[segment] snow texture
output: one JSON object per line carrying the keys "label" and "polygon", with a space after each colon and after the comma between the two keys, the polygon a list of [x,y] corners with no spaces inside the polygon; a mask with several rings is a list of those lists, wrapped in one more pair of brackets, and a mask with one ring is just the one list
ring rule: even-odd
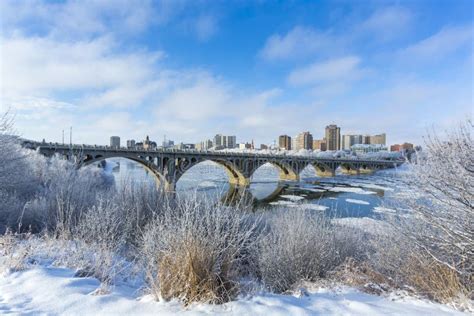
{"label": "snow texture", "polygon": [[362,293],[352,288],[344,287],[336,289],[321,289],[309,292],[302,291],[302,295],[282,295],[263,293],[247,298],[241,298],[235,301],[221,305],[194,304],[185,309],[179,301],[163,302],[156,302],[148,295],[141,296],[139,289],[122,285],[115,286],[109,294],[101,295],[94,294],[99,285],[99,281],[92,278],[75,278],[73,270],[61,268],[45,267],[36,267],[31,269],[0,276],[0,314],[63,315],[119,315],[174,315],[181,313],[196,315],[224,314],[229,315],[401,315],[405,316],[416,315],[463,315],[446,306],[413,298],[400,296],[382,297]]}

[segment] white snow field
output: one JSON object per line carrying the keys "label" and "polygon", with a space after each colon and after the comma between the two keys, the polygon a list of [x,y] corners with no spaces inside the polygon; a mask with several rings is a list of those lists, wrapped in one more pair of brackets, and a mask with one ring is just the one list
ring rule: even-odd
{"label": "white snow field", "polygon": [[113,287],[110,294],[100,295],[93,294],[99,285],[99,281],[93,278],[74,278],[74,270],[60,268],[38,266],[27,270],[0,275],[0,314],[19,315],[172,315],[180,314],[195,315],[335,315],[464,315],[446,306],[408,297],[395,296],[383,297],[362,293],[352,288],[343,287],[335,290],[321,289],[300,296],[269,294],[260,294],[221,305],[194,304],[186,308],[178,301],[166,302],[156,302],[148,295],[142,296],[138,288],[121,285]]}

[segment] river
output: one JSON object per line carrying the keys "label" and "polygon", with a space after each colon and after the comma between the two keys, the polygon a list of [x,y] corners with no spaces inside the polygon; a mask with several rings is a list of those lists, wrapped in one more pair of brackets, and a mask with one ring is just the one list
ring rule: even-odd
{"label": "river", "polygon": [[[395,212],[388,207],[398,194],[404,194],[404,186],[401,179],[406,170],[404,166],[398,169],[392,169],[382,170],[370,175],[344,175],[337,172],[335,177],[329,178],[320,178],[315,175],[315,171],[310,165],[301,173],[299,182],[280,182],[278,169],[269,164],[259,168],[252,177],[249,192],[255,200],[256,207],[269,209],[282,206],[289,207],[298,207],[326,213],[332,217],[367,217],[377,219],[383,215]],[[193,167],[186,172],[177,183],[176,191],[183,194],[196,191],[200,194],[207,196],[225,196],[230,187],[227,180],[227,175],[223,168],[213,162],[204,162]],[[154,182],[154,177],[145,170],[140,164],[124,159],[108,159],[106,170],[114,175],[117,186],[125,179],[131,178],[137,181]]]}

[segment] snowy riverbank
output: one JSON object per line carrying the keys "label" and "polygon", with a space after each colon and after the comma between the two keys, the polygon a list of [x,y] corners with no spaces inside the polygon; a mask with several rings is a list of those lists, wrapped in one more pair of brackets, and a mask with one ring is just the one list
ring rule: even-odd
{"label": "snowy riverbank", "polygon": [[54,267],[38,266],[27,270],[0,275],[0,314],[6,314],[89,315],[119,314],[128,315],[143,315],[147,314],[172,315],[182,312],[188,315],[206,315],[215,314],[238,315],[405,315],[464,315],[446,306],[410,297],[392,295],[385,297],[366,294],[349,287],[330,289],[320,288],[301,295],[282,295],[262,293],[221,305],[194,304],[187,308],[177,301],[167,302],[155,302],[151,296],[142,294],[139,288],[123,284],[114,287],[109,294],[96,296],[95,292],[100,285],[99,280],[92,278],[76,278],[74,270]]}

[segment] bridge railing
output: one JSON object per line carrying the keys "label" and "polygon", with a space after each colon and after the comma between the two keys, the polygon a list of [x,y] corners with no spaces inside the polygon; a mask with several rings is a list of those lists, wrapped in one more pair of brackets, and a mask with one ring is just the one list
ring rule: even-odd
{"label": "bridge railing", "polygon": [[394,162],[402,162],[401,160],[383,159],[378,159],[375,157],[367,157],[361,158],[356,156],[334,157],[320,157],[313,155],[299,155],[289,154],[285,152],[277,153],[245,152],[219,151],[209,150],[185,149],[164,148],[138,149],[140,148],[115,147],[99,145],[77,144],[70,145],[54,142],[42,142],[24,141],[31,146],[36,147],[48,148],[56,151],[57,149],[68,150],[79,150],[83,151],[92,150],[102,150],[120,152],[133,152],[166,153],[179,153],[200,154],[216,156],[233,156],[248,157],[275,158],[283,157],[291,159],[304,160],[316,160],[330,162],[365,162],[372,163],[377,162],[381,163]]}

